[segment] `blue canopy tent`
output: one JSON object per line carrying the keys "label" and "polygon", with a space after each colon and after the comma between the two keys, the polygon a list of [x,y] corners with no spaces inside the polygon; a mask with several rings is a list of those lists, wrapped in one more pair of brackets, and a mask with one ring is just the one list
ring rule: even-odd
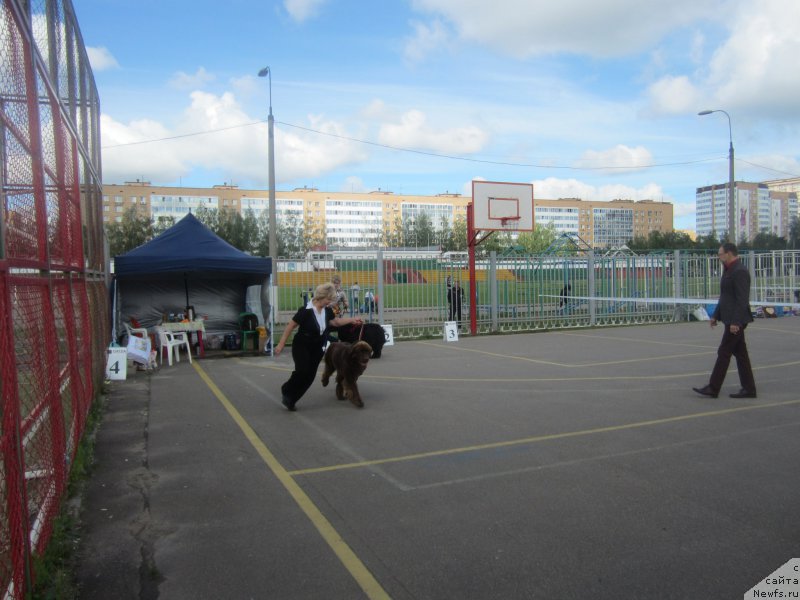
{"label": "blue canopy tent", "polygon": [[252,256],[235,248],[220,238],[189,213],[173,226],[149,242],[115,258],[114,265],[116,297],[115,326],[134,317],[146,328],[160,324],[163,314],[183,312],[186,306],[193,306],[196,314],[208,317],[205,324],[207,333],[227,333],[238,329],[238,315],[246,309],[247,288],[251,286],[261,286],[261,315],[269,315],[269,283],[272,271],[272,259]]}

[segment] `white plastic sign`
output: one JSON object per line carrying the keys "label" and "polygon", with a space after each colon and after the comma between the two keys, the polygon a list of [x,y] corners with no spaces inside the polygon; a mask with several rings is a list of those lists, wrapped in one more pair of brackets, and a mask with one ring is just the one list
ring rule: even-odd
{"label": "white plastic sign", "polygon": [[385,342],[385,346],[393,346],[394,342],[393,337],[393,326],[390,324],[385,324],[381,326],[384,328]]}
{"label": "white plastic sign", "polygon": [[444,341],[451,342],[458,341],[458,325],[456,321],[448,321],[444,323]]}
{"label": "white plastic sign", "polygon": [[106,370],[106,378],[110,380],[125,380],[127,375],[127,349],[122,347],[109,347],[107,351],[108,356]]}

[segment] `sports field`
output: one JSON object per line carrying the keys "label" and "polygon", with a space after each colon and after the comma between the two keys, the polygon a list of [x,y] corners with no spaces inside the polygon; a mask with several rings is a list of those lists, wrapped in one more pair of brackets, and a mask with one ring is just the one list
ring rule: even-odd
{"label": "sports field", "polygon": [[[124,396],[137,382],[124,382],[111,398],[135,425],[147,413],[146,462],[132,459],[146,484],[146,514],[116,515],[117,521],[142,524],[147,535],[135,536],[120,527],[104,546],[99,518],[95,537],[86,536],[87,572],[100,573],[112,547],[119,554],[128,544],[133,568],[140,568],[143,538],[157,573],[159,597],[178,598],[577,598],[738,598],[796,554],[800,537],[800,485],[795,458],[800,454],[800,318],[759,319],[746,329],[758,387],[758,399],[734,400],[726,395],[739,387],[733,364],[719,399],[696,396],[690,388],[707,382],[721,332],[701,322],[469,338],[402,342],[384,349],[382,359],[372,361],[359,383],[366,408],[335,400],[333,390],[316,383],[291,414],[281,407],[279,386],[291,372],[291,355],[203,361],[161,369],[135,399]],[[127,476],[117,467],[98,474],[93,501],[114,507],[112,479]],[[125,418],[119,415],[98,435],[98,452],[115,453],[113,431]]]}

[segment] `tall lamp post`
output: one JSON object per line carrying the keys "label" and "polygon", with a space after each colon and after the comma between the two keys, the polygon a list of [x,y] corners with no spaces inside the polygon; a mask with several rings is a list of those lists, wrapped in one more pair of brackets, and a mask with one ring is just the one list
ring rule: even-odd
{"label": "tall lamp post", "polygon": [[734,163],[734,149],[732,141],[732,129],[730,116],[725,110],[716,109],[712,110],[705,110],[698,113],[699,117],[719,112],[725,114],[728,119],[729,125],[729,138],[730,142],[729,151],[729,208],[728,237],[730,242],[736,243],[736,220],[734,196],[735,196]]}
{"label": "tall lamp post", "polygon": [[276,235],[276,211],[275,188],[274,147],[274,120],[272,112],[271,89],[271,69],[267,66],[258,72],[259,77],[268,77],[269,85],[269,104],[268,127],[268,166],[269,188],[269,203],[268,207],[269,223],[269,244],[268,248],[269,256],[275,260],[278,249]]}

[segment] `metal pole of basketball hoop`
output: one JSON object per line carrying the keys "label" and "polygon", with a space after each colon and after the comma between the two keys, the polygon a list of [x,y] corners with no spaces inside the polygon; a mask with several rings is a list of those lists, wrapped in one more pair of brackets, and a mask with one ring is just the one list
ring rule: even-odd
{"label": "metal pole of basketball hoop", "polygon": [[476,288],[475,265],[475,249],[476,245],[475,240],[476,234],[474,231],[474,225],[473,202],[467,205],[467,237],[469,266],[470,296],[470,331],[471,335],[477,335],[477,310],[476,301],[477,297]]}

